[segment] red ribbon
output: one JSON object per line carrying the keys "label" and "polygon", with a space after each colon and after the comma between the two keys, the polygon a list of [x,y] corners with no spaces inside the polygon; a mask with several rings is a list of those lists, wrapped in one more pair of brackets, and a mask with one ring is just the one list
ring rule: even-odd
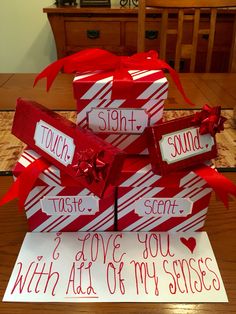
{"label": "red ribbon", "polygon": [[47,79],[47,91],[49,90],[59,71],[63,69],[64,73],[83,72],[100,70],[105,71],[114,71],[113,80],[113,97],[118,98],[114,95],[119,95],[121,88],[124,92],[128,90],[133,81],[131,76],[127,70],[158,70],[163,69],[168,70],[176,86],[182,95],[184,99],[188,104],[193,105],[193,104],[187,97],[181,83],[177,72],[164,61],[159,59],[156,51],[152,50],[148,52],[138,53],[131,56],[117,56],[105,50],[96,48],[87,49],[66,57],[58,60],[46,67],[36,78],[34,82],[34,87],[40,79],[45,78]]}
{"label": "red ribbon", "polygon": [[221,201],[222,201],[226,208],[228,208],[229,204],[229,195],[236,196],[236,185],[231,181],[227,178],[210,167],[205,165],[202,165],[197,168],[192,170],[196,173],[196,174],[204,179],[207,183],[215,192],[219,197]]}
{"label": "red ribbon", "polygon": [[205,134],[209,133],[214,137],[216,133],[219,133],[224,130],[224,123],[227,119],[225,117],[221,116],[221,106],[211,107],[208,104],[204,105],[201,112],[196,112],[193,121],[194,124],[200,125],[200,129],[199,130],[200,134]]}
{"label": "red ribbon", "polygon": [[25,169],[17,178],[15,182],[13,182],[13,183],[7,192],[0,201],[0,206],[1,206],[10,201],[16,198],[18,198],[18,206],[21,211],[24,207],[25,202],[37,179],[41,172],[42,172],[49,167],[49,165],[43,158],[39,158],[33,162],[27,167]]}

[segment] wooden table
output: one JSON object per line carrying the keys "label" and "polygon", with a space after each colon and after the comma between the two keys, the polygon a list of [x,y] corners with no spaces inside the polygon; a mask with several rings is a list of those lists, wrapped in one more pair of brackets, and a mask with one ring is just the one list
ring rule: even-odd
{"label": "wooden table", "polygon": [[[62,74],[57,77],[51,89],[48,93],[45,90],[46,83],[45,80],[40,81],[35,88],[32,87],[36,74],[0,74],[0,110],[7,110],[15,108],[16,99],[19,97],[31,99],[39,102],[46,106],[55,110],[65,109],[68,110],[75,110],[76,106],[75,100],[73,98],[72,86],[73,76],[72,74]],[[225,108],[233,108],[236,103],[236,95],[235,91],[236,81],[236,73],[223,73],[219,74],[211,73],[207,74],[183,73],[180,76],[182,83],[188,96],[196,105],[195,109],[201,107],[207,103],[214,106],[219,105]],[[169,79],[170,85],[168,98],[166,102],[165,108],[169,109],[182,108],[189,108],[188,104],[184,103],[183,98],[174,86],[173,82]]]}
{"label": "wooden table", "polygon": [[[210,203],[208,216],[205,228],[209,235],[229,298],[229,304],[167,304],[145,303],[140,304],[130,303],[72,304],[0,303],[0,314],[37,313],[41,314],[56,313],[108,313],[112,314],[121,313],[133,314],[138,313],[142,314],[171,313],[177,314],[198,313],[225,313],[236,313],[236,207],[235,199],[230,202],[230,209],[226,210],[222,204],[213,195]],[[44,90],[44,84],[40,83],[35,89],[31,88],[35,74],[6,74],[0,76],[0,110],[14,110],[15,100],[19,96],[36,100],[54,109],[75,109],[75,102],[73,101],[71,83],[73,75],[59,75],[51,91],[47,94]],[[24,214],[18,213],[16,200],[0,208],[0,298],[2,298],[25,234],[27,230],[27,223]],[[235,106],[236,100],[235,88],[236,84],[236,74],[182,74],[181,78],[190,98],[201,107],[204,103],[221,104],[226,108],[231,108]],[[178,108],[188,108],[189,106],[183,103],[181,97],[173,88],[172,82],[171,84],[167,108],[174,108],[173,103]],[[4,194],[12,182],[12,178],[8,176],[0,176],[0,196]],[[231,169],[234,171],[223,174],[236,183],[236,169]]]}

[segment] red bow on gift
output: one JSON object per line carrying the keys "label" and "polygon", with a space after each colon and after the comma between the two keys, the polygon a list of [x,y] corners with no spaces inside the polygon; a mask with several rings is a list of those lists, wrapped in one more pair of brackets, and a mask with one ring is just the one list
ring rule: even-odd
{"label": "red bow on gift", "polygon": [[73,167],[77,169],[76,177],[77,176],[84,176],[89,184],[91,184],[94,180],[98,182],[105,179],[106,173],[106,163],[101,160],[104,154],[104,151],[99,152],[97,153],[92,150],[93,149],[88,149],[78,153],[78,159],[77,164],[73,166]]}
{"label": "red bow on gift", "polygon": [[148,52],[135,54],[131,56],[117,56],[105,50],[96,48],[90,48],[58,60],[47,67],[35,78],[34,87],[40,79],[45,78],[47,79],[47,91],[49,90],[56,76],[59,72],[61,70],[66,73],[81,72],[95,71],[99,70],[104,71],[114,71],[113,76],[113,88],[112,92],[115,99],[120,95],[120,89],[128,94],[130,85],[133,81],[132,77],[127,70],[159,70],[163,69],[168,70],[175,84],[187,103],[193,105],[191,101],[186,96],[177,72],[173,69],[164,61],[159,59],[156,51],[152,50]]}
{"label": "red bow on gift", "polygon": [[193,120],[193,124],[200,125],[200,127],[199,131],[201,135],[209,133],[213,136],[217,133],[219,133],[224,130],[224,123],[227,119],[225,117],[221,116],[221,106],[211,107],[208,104],[204,105],[201,112],[197,112]]}

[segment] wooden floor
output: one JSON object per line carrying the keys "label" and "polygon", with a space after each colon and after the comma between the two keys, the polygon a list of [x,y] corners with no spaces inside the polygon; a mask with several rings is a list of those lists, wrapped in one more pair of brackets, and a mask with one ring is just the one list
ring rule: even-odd
{"label": "wooden floor", "polygon": [[[73,74],[60,74],[56,79],[50,91],[47,93],[45,88],[46,84],[45,80],[40,81],[34,89],[33,84],[36,74],[0,74],[0,110],[7,110],[15,108],[16,99],[20,97],[34,100],[39,102],[46,106],[55,110],[76,110],[76,105],[73,96],[72,88]],[[236,81],[236,73],[203,73],[199,74],[193,73],[181,73],[180,78],[186,92],[192,102],[196,105],[195,108],[201,108],[205,103],[215,106],[220,105],[224,108],[233,108],[236,103],[236,95],[235,91]],[[170,85],[168,98],[165,107],[167,109],[174,109],[189,108],[190,106],[184,102],[182,97],[174,85],[173,81],[170,78],[169,74],[166,74]]]}

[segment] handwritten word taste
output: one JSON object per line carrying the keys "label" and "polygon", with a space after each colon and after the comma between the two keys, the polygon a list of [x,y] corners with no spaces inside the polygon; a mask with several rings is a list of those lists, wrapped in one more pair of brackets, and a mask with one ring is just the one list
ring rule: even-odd
{"label": "handwritten word taste", "polygon": [[77,216],[82,215],[92,215],[96,213],[99,209],[99,203],[98,199],[92,196],[47,196],[42,199],[41,200],[42,211],[50,215],[54,214],[59,215],[73,215]]}

